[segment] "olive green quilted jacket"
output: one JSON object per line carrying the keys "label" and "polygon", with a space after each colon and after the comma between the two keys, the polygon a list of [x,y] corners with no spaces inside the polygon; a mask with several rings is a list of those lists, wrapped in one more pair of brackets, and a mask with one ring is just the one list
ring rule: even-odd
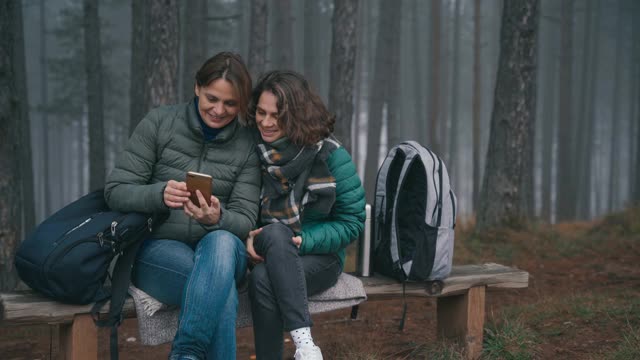
{"label": "olive green quilted jacket", "polygon": [[[106,179],[105,198],[111,208],[119,211],[160,212],[170,212],[169,219],[154,229],[153,238],[173,239],[189,243],[195,243],[208,232],[219,229],[227,230],[244,240],[257,219],[261,180],[258,160],[253,139],[248,129],[243,127],[235,120],[223,129],[213,141],[205,142],[203,133],[193,101],[184,104],[165,106],[152,110],[137,126],[124,149],[117,159],[115,167]],[[185,215],[182,209],[169,209],[163,202],[163,192],[168,180],[185,181],[187,171],[194,171],[211,175],[213,179],[212,192],[221,202],[222,214],[218,224],[210,226],[203,225]]]}

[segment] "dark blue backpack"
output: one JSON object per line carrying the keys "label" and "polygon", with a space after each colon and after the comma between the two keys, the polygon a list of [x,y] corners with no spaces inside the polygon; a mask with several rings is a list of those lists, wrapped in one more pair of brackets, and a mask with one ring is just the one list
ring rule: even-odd
{"label": "dark blue backpack", "polygon": [[[105,203],[103,189],[89,194],[66,206],[44,221],[21,243],[15,257],[15,265],[21,279],[34,290],[61,302],[77,304],[95,303],[92,312],[96,320],[99,309],[110,299],[109,319],[102,321],[95,320],[98,326],[112,326],[112,359],[117,357],[117,348],[113,347],[114,332],[117,346],[117,327],[121,321],[121,312],[130,282],[131,269],[138,249],[142,241],[149,237],[155,225],[162,220],[159,215],[136,213],[124,213],[111,210]],[[111,278],[111,287],[105,286],[111,264],[116,259]]]}

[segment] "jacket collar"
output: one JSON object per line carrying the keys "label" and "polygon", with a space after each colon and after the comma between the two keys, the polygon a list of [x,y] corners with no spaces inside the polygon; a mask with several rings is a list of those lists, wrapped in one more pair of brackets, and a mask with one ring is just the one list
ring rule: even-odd
{"label": "jacket collar", "polygon": [[[199,121],[199,115],[196,110],[196,106],[194,106],[193,99],[186,104],[187,112],[187,123],[189,127],[196,137],[204,142],[204,136],[202,128]],[[211,141],[213,143],[221,143],[225,142],[229,140],[234,136],[237,129],[239,125],[237,118],[230,123],[226,126],[217,134],[216,138]]]}

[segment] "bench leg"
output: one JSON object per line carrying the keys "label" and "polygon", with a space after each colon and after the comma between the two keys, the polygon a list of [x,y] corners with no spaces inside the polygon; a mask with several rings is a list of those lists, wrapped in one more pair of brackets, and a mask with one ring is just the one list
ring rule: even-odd
{"label": "bench leg", "polygon": [[88,313],[83,315],[75,315],[72,324],[61,325],[60,329],[59,344],[61,352],[66,360],[98,360],[98,330],[92,318]]}
{"label": "bench leg", "polygon": [[437,322],[438,336],[446,338],[455,339],[464,346],[466,353],[467,359],[478,359],[482,353],[483,332],[485,312],[485,286],[477,286],[471,288],[464,294],[437,298]]}

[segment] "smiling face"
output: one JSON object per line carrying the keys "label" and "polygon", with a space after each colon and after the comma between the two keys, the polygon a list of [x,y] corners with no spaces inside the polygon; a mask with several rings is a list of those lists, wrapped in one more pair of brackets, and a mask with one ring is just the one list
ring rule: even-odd
{"label": "smiling face", "polygon": [[277,106],[277,99],[275,95],[269,91],[263,91],[260,96],[256,109],[255,119],[257,127],[264,142],[271,143],[285,136],[284,130],[280,128],[278,122],[279,112]]}
{"label": "smiling face", "polygon": [[196,85],[195,89],[195,93],[198,98],[198,107],[200,115],[205,124],[212,128],[221,128],[233,121],[240,111],[239,101],[239,97],[236,90],[230,82],[221,78],[211,82],[206,86],[200,86]]}

